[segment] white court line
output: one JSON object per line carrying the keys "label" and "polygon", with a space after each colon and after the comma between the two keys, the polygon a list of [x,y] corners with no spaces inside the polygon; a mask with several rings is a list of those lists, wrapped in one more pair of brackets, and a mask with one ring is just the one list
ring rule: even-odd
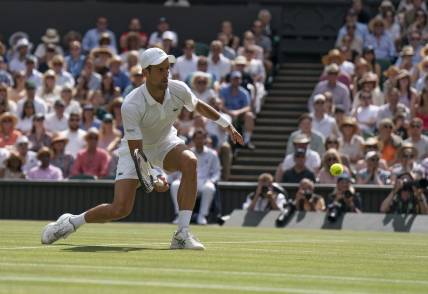
{"label": "white court line", "polygon": [[0,262],[0,266],[21,267],[39,267],[44,268],[51,267],[57,269],[57,268],[80,269],[106,270],[117,271],[144,272],[152,272],[185,273],[213,275],[238,276],[261,276],[309,280],[313,279],[325,281],[339,281],[340,283],[347,282],[355,282],[395,284],[428,285],[428,281],[424,280],[412,280],[392,279],[382,278],[360,277],[325,275],[302,274],[280,273],[253,272],[237,271],[223,271],[204,269],[183,269],[175,268],[155,267],[133,266],[106,266],[69,264],[49,263],[22,263]]}
{"label": "white court line", "polygon": [[224,290],[228,290],[244,292],[263,292],[286,293],[309,294],[318,294],[341,293],[359,294],[364,292],[360,292],[341,290],[333,291],[303,289],[298,288],[284,287],[279,288],[273,287],[264,287],[241,285],[211,284],[189,283],[182,283],[163,281],[162,282],[156,281],[146,281],[124,280],[89,279],[71,278],[54,278],[47,276],[42,276],[39,275],[35,276],[0,276],[0,281],[11,282],[24,282],[47,283],[82,284],[89,284],[107,286],[105,285],[116,286],[126,286],[151,287],[172,288],[201,289]]}

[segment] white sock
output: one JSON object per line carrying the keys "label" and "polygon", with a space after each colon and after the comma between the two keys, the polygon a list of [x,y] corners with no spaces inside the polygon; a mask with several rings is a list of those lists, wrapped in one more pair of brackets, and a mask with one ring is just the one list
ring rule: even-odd
{"label": "white sock", "polygon": [[79,215],[72,215],[74,216],[70,217],[70,221],[74,226],[76,230],[82,225],[86,223],[86,221],[84,217],[85,213],[83,213]]}
{"label": "white sock", "polygon": [[180,210],[178,214],[178,231],[180,231],[183,229],[188,229],[189,227],[190,222],[192,214],[192,211],[190,210]]}

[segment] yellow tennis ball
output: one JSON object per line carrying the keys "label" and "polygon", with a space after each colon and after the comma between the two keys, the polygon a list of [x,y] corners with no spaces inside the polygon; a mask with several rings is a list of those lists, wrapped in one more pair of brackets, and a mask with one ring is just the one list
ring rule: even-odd
{"label": "yellow tennis ball", "polygon": [[338,176],[342,174],[344,170],[343,165],[339,163],[335,163],[331,165],[330,170],[331,175],[336,176]]}

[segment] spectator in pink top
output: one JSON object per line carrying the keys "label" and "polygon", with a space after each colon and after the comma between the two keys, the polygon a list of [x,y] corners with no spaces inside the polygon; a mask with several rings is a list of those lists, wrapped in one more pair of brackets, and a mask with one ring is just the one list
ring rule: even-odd
{"label": "spectator in pink top", "polygon": [[37,159],[42,163],[38,166],[32,168],[27,174],[27,179],[34,180],[59,180],[63,179],[63,175],[61,170],[57,167],[50,164],[51,158],[52,158],[52,154],[51,150],[47,147],[41,147],[37,154]]}
{"label": "spectator in pink top", "polygon": [[71,173],[71,176],[85,175],[89,176],[93,176],[98,178],[106,176],[108,173],[108,169],[110,157],[106,151],[102,149],[97,147],[99,138],[99,131],[95,128],[90,128],[87,133],[85,137],[87,144],[86,148],[78,152],[76,160],[74,162]]}

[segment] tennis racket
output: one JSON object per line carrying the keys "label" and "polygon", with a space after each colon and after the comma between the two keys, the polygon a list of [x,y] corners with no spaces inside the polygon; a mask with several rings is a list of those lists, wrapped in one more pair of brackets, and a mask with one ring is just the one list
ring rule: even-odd
{"label": "tennis racket", "polygon": [[138,178],[146,193],[149,193],[153,191],[154,187],[155,179],[157,179],[152,170],[153,168],[151,164],[145,155],[142,150],[136,149],[135,149],[132,155],[132,156],[135,166]]}

